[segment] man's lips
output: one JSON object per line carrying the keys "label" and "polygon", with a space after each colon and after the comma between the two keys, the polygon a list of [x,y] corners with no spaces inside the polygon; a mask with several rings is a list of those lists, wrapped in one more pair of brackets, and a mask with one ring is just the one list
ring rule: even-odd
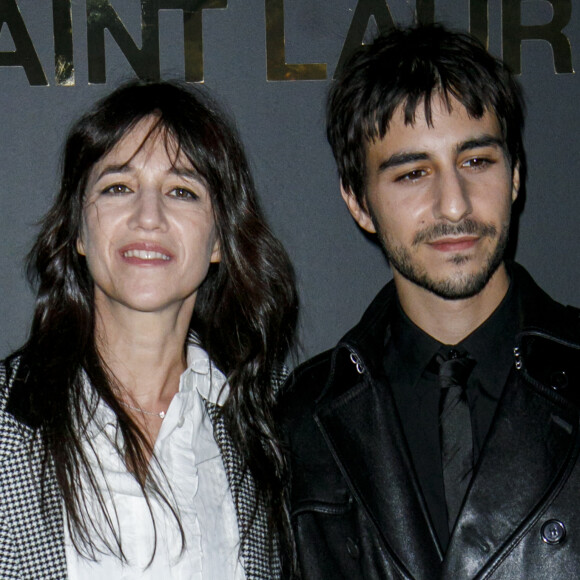
{"label": "man's lips", "polygon": [[173,256],[171,252],[159,244],[148,242],[140,242],[127,245],[120,249],[119,253],[124,261],[135,264],[157,264],[170,262]]}
{"label": "man's lips", "polygon": [[476,236],[465,236],[457,238],[443,238],[429,243],[430,246],[439,251],[446,252],[457,252],[467,250],[473,247],[477,242],[479,238]]}

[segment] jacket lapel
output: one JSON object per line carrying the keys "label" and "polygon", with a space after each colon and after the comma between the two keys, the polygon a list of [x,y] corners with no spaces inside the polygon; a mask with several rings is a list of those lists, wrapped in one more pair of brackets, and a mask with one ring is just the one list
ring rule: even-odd
{"label": "jacket lapel", "polygon": [[537,286],[526,271],[516,264],[510,264],[511,272],[519,286],[519,311],[521,332],[518,338],[516,366],[511,371],[459,517],[443,565],[442,580],[451,580],[460,577],[475,577],[492,568],[539,517],[567,476],[568,469],[577,458],[579,443],[580,346],[578,342],[578,315],[556,303]]}
{"label": "jacket lapel", "polygon": [[247,580],[277,580],[281,577],[279,553],[270,553],[268,543],[269,531],[266,511],[262,499],[256,504],[256,494],[255,483],[248,470],[244,468],[230,436],[226,428],[223,416],[216,404],[204,399],[204,402],[213,426],[214,436],[219,447],[235,507],[240,537],[244,537],[240,549],[244,570]]}
{"label": "jacket lapel", "polygon": [[[316,420],[341,469],[352,493],[376,527],[378,535],[383,541],[393,562],[398,566],[402,577],[411,577],[418,580],[432,578],[440,566],[441,559],[407,450],[405,441],[390,390],[360,374],[356,385],[340,395],[320,404],[316,413]],[[340,368],[340,363],[335,372],[344,380],[344,373],[353,372],[354,366]]]}
{"label": "jacket lapel", "polygon": [[540,516],[543,507],[564,479],[567,467],[576,455],[575,449],[578,437],[578,409],[550,389],[523,380],[522,372],[514,369],[510,376],[455,528],[444,562],[442,579],[473,578],[490,568],[510,549],[510,545]]}

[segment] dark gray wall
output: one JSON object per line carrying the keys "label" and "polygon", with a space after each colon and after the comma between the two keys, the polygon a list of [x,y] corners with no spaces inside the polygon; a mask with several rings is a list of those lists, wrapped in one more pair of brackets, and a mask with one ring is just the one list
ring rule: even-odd
{"label": "dark gray wall", "polygon": [[[297,269],[302,299],[302,339],[304,347],[301,358],[332,345],[357,320],[375,293],[392,276],[378,249],[358,232],[340,198],[334,163],[324,137],[323,100],[356,11],[375,6],[379,23],[384,16],[382,0],[221,0],[225,8],[203,10],[203,51],[205,84],[221,98],[236,119],[248,150],[265,208],[274,229],[288,249]],[[0,228],[3,248],[0,259],[0,357],[24,341],[34,301],[25,281],[21,264],[36,231],[35,223],[47,208],[57,188],[60,148],[69,125],[89,104],[135,72],[111,36],[106,34],[106,84],[89,84],[86,0],[71,2],[75,74],[74,86],[60,86],[55,82],[53,7],[67,6],[69,0],[0,0],[0,21],[16,4],[50,85],[31,86],[22,67],[0,66]],[[578,147],[580,80],[575,73],[556,74],[552,46],[544,40],[526,40],[522,43],[521,78],[529,105],[526,139],[529,161],[527,204],[521,220],[517,258],[556,299],[579,305],[580,264],[577,222],[580,212],[579,178],[580,152]],[[266,12],[273,31],[282,6],[285,12],[286,63],[327,63],[326,80],[267,81]],[[183,78],[184,63],[183,22],[180,10],[167,10],[160,14],[161,77]],[[569,0],[522,2],[521,17],[525,25],[545,25],[571,5]],[[435,18],[466,30],[470,22],[468,0],[435,0]],[[137,46],[141,44],[141,3],[136,0],[110,0]],[[493,53],[502,55],[501,23],[506,23],[508,37],[513,16],[506,14],[500,1],[489,1],[490,46]],[[573,0],[571,20],[563,31],[569,43],[572,65],[580,68],[580,26],[577,1]],[[414,5],[400,0],[387,1],[395,22],[411,22]],[[270,37],[270,64],[273,72],[280,61],[281,36],[277,33]],[[6,23],[0,31],[0,53],[14,50],[15,44]],[[286,67],[292,77],[307,74],[303,70]],[[199,6],[201,2],[182,0],[181,5]],[[88,0],[92,7],[105,4],[104,0]],[[486,6],[484,0],[473,2],[475,8]],[[375,23],[371,19],[367,33],[371,33]],[[152,6],[155,0],[144,0],[145,6]],[[7,59],[0,54],[0,65]]]}

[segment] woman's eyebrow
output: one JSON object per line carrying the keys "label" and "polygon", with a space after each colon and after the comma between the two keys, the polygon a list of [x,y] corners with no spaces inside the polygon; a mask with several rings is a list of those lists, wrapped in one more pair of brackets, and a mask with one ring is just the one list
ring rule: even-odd
{"label": "woman's eyebrow", "polygon": [[97,177],[97,181],[106,176],[112,174],[122,173],[126,173],[130,171],[131,167],[130,166],[130,161],[122,164],[109,164],[104,167],[99,173]]}

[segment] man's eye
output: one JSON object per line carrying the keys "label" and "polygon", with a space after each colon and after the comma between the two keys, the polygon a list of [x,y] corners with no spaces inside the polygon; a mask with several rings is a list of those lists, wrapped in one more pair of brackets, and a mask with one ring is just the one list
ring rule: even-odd
{"label": "man's eye", "polygon": [[115,184],[110,186],[102,191],[103,194],[116,195],[121,195],[126,193],[130,193],[133,191],[125,185],[121,184]]}
{"label": "man's eye", "polygon": [[398,177],[396,181],[415,181],[425,176],[427,171],[418,169],[419,170],[413,170],[405,174]]}
{"label": "man's eye", "polygon": [[476,168],[482,168],[487,166],[491,164],[492,162],[490,159],[482,157],[476,157],[466,160],[463,165],[467,167]]}
{"label": "man's eye", "polygon": [[188,199],[195,200],[199,198],[197,194],[188,189],[184,188],[176,188],[171,191],[169,195],[179,199]]}

